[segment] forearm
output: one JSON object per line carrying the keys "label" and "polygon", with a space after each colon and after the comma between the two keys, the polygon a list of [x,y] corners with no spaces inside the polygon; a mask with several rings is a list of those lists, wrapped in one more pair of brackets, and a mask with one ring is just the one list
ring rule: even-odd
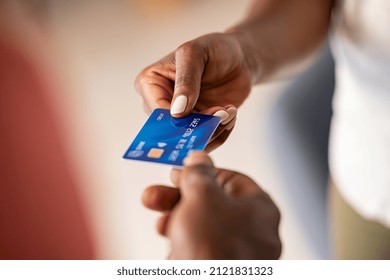
{"label": "forearm", "polygon": [[329,27],[331,12],[334,0],[254,0],[247,15],[242,22],[241,22],[226,31],[237,37],[252,73],[252,80],[254,84],[273,78],[292,74],[299,71],[306,62],[308,57],[313,53],[325,38]]}

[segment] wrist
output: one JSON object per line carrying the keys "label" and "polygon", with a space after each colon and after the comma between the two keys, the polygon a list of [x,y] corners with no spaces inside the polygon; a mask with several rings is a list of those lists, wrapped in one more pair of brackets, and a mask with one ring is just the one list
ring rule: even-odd
{"label": "wrist", "polygon": [[252,86],[268,79],[271,75],[274,68],[274,63],[269,51],[265,51],[266,47],[264,44],[259,44],[259,40],[256,40],[255,36],[251,33],[248,27],[244,28],[239,26],[235,26],[225,31],[225,33],[231,36],[238,45],[238,46],[241,51],[244,60],[251,74],[252,82]]}

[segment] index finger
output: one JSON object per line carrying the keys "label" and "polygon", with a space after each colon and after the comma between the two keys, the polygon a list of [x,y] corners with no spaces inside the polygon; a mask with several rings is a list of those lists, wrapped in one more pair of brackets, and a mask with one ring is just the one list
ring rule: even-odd
{"label": "index finger", "polygon": [[160,61],[144,69],[137,77],[134,83],[134,86],[136,90],[141,96],[143,98],[145,110],[150,114],[154,109],[159,108],[170,109],[170,105],[172,100],[174,88],[175,72],[175,64],[173,54],[166,57]]}

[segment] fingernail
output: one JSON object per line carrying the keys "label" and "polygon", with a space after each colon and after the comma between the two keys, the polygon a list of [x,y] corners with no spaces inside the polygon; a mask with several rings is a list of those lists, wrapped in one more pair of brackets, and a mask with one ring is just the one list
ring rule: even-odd
{"label": "fingernail", "polygon": [[229,115],[229,116],[226,120],[221,123],[224,125],[225,125],[231,121],[237,114],[237,109],[235,107],[231,107],[226,110]]}
{"label": "fingernail", "polygon": [[235,121],[231,121],[230,123],[226,125],[225,129],[228,131],[232,129],[235,125],[236,121],[234,120]]}
{"label": "fingernail", "polygon": [[173,103],[170,111],[171,113],[171,115],[179,114],[184,112],[186,108],[188,99],[187,98],[185,95],[180,95],[175,99]]}
{"label": "fingernail", "polygon": [[229,115],[226,111],[222,110],[220,110],[216,112],[212,115],[215,116],[217,116],[221,118],[221,123],[226,120],[229,116]]}

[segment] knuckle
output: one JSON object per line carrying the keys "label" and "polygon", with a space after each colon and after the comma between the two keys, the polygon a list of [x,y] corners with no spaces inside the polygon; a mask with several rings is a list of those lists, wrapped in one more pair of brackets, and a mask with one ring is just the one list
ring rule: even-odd
{"label": "knuckle", "polygon": [[195,40],[184,43],[177,48],[175,53],[176,61],[179,59],[182,60],[186,61],[189,65],[193,64],[194,62],[203,61],[205,60],[205,55],[206,50],[202,44],[196,40]]}
{"label": "knuckle", "polygon": [[200,52],[200,47],[199,42],[198,44],[196,40],[192,40],[194,41],[189,41],[179,46],[176,50],[176,54],[181,55],[187,56],[191,56]]}
{"label": "knuckle", "polygon": [[146,83],[145,81],[147,77],[147,72],[145,68],[138,76],[137,76],[134,82],[134,86],[137,92],[140,93],[142,92],[142,88],[145,83]]}
{"label": "knuckle", "polygon": [[153,82],[152,71],[148,69],[144,69],[136,78],[134,84],[134,86],[136,90],[139,94],[143,95],[144,91],[144,87],[152,83]]}

